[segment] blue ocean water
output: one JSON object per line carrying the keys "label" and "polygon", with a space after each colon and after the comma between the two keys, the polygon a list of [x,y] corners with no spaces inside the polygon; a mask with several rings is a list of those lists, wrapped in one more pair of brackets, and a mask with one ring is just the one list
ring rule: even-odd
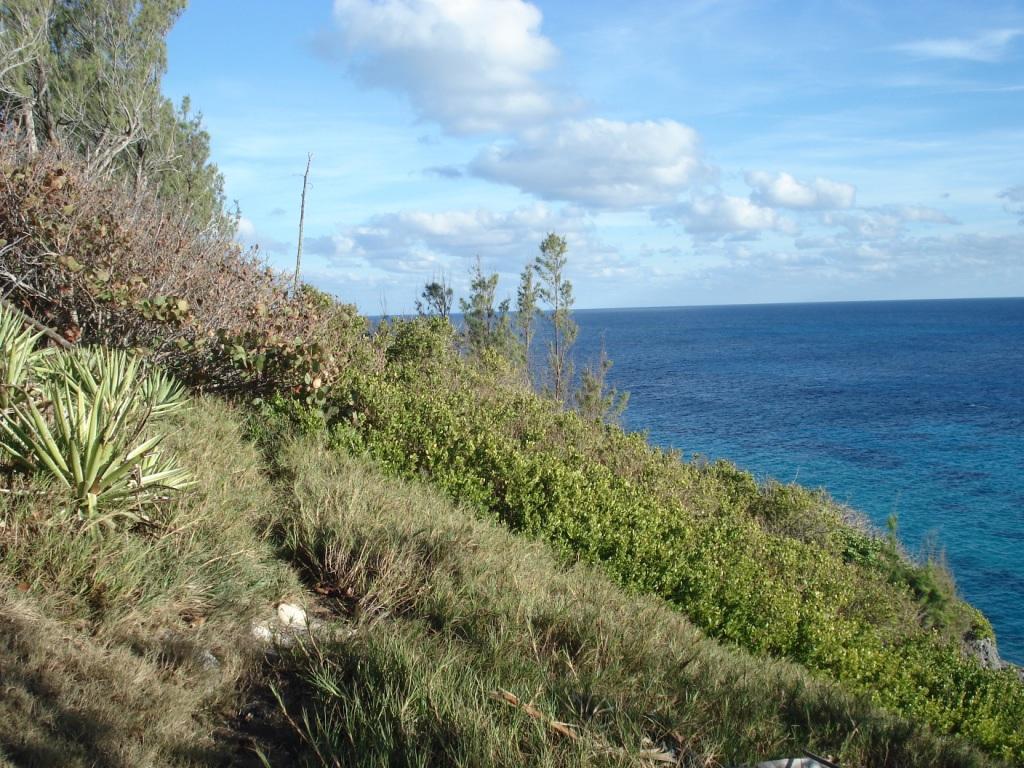
{"label": "blue ocean water", "polygon": [[758,475],[827,489],[833,497],[867,514],[881,528],[893,511],[898,515],[900,538],[912,554],[933,539],[944,551],[961,593],[993,621],[1003,658],[1024,664],[1024,299],[836,303],[576,311],[581,330],[576,359],[595,358],[602,338],[613,364],[611,384],[632,394],[624,420],[627,430],[647,430],[653,443],[712,458],[726,458]]}

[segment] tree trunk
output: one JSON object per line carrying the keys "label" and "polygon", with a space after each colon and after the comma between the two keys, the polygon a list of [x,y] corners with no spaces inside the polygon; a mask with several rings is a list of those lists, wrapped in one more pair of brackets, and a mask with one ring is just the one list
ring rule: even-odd
{"label": "tree trunk", "polygon": [[34,105],[33,101],[29,99],[25,99],[22,108],[22,121],[27,142],[28,150],[30,155],[35,155],[38,150],[34,114]]}
{"label": "tree trunk", "polygon": [[307,164],[305,172],[301,199],[299,228],[293,291],[293,295],[297,297],[299,293],[300,283],[300,278],[301,260],[303,245],[304,213],[310,167],[313,154],[309,153],[307,159]]}

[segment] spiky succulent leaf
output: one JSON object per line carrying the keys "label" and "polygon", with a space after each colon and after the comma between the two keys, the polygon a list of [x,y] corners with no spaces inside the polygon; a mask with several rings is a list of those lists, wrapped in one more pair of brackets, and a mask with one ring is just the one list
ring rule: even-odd
{"label": "spiky succulent leaf", "polygon": [[184,389],[164,373],[148,369],[139,359],[127,353],[107,350],[85,350],[48,356],[34,397],[11,405],[0,418],[0,449],[26,470],[49,475],[72,491],[75,509],[89,527],[128,524],[148,519],[146,511],[170,491],[183,489],[191,483],[191,475],[157,450],[164,436],[152,433],[151,422],[185,404]]}
{"label": "spiky succulent leaf", "polygon": [[14,402],[23,399],[21,395],[40,353],[36,348],[37,343],[42,334],[31,331],[25,317],[5,304],[0,304],[0,410],[5,410]]}

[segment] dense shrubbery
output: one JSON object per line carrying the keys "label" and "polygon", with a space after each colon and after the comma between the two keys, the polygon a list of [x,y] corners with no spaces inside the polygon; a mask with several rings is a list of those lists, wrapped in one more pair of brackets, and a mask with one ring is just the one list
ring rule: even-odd
{"label": "dense shrubbery", "polygon": [[275,446],[284,492],[272,529],[284,553],[350,620],[352,629],[331,640],[304,645],[288,658],[301,669],[301,694],[284,703],[306,744],[325,764],[523,766],[723,765],[750,765],[769,756],[793,755],[803,748],[832,756],[844,766],[976,765],[982,762],[961,743],[940,737],[922,724],[883,712],[867,698],[810,676],[797,665],[758,658],[707,639],[665,601],[623,593],[590,567],[564,567],[542,545],[475,520],[421,483],[390,479],[365,460],[330,454],[316,437]]}
{"label": "dense shrubbery", "polygon": [[758,485],[751,476],[726,463],[687,463],[613,427],[568,411],[528,391],[514,361],[477,349],[469,360],[460,356],[454,328],[442,317],[387,322],[369,336],[365,320],[310,288],[297,297],[219,229],[201,232],[147,195],[94,179],[44,152],[29,160],[7,145],[0,152],[0,238],[5,240],[0,281],[17,304],[73,341],[143,349],[194,386],[258,401],[261,440],[279,441],[293,421],[309,432],[326,430],[336,447],[369,454],[391,472],[427,480],[456,500],[525,534],[549,541],[566,559],[597,563],[629,590],[660,595],[682,610],[710,634],[754,651],[791,658],[874,696],[879,702],[1014,759],[1024,759],[1024,689],[1009,672],[987,672],[958,651],[963,631],[991,632],[973,610],[958,601],[938,569],[909,563],[891,543],[847,524],[842,511],[823,496],[792,486]]}
{"label": "dense shrubbery", "polygon": [[728,463],[688,464],[648,446],[641,437],[586,420],[524,390],[496,384],[492,375],[460,360],[451,350],[450,328],[436,318],[397,322],[378,335],[388,367],[349,377],[333,394],[337,411],[328,426],[335,442],[347,450],[364,451],[399,475],[427,479],[446,493],[521,532],[550,541],[566,558],[601,564],[620,584],[636,591],[657,594],[674,603],[712,635],[755,651],[793,659],[870,693],[886,705],[920,717],[948,732],[963,733],[1000,755],[1024,757],[1024,735],[1018,727],[1024,712],[1024,691],[1011,672],[985,671],[958,650],[962,634],[973,626],[976,634],[990,630],[977,613],[959,601],[933,564],[913,565],[889,541],[849,524],[841,509],[823,494],[773,483],[762,486]]}
{"label": "dense shrubbery", "polygon": [[280,391],[300,395],[310,403],[322,403],[321,389],[336,376],[354,340],[364,332],[364,322],[351,307],[336,304],[311,289],[292,297],[285,282],[234,242],[234,229],[217,222],[199,232],[185,208],[85,172],[80,165],[49,150],[30,157],[15,143],[0,141],[0,281],[4,292],[34,319],[56,328],[69,341],[141,349],[191,384],[214,391],[257,393]]}

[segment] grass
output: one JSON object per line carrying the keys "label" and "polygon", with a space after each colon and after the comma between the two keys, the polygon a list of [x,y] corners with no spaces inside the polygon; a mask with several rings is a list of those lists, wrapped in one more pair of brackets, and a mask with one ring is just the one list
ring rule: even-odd
{"label": "grass", "polygon": [[290,489],[290,502],[281,506],[273,530],[282,552],[348,622],[337,638],[303,645],[287,662],[302,679],[302,692],[290,712],[309,749],[324,764],[383,766],[642,765],[651,750],[673,755],[682,765],[732,765],[812,751],[839,757],[844,766],[982,765],[978,753],[882,711],[788,662],[760,659],[709,640],[682,616],[657,599],[626,595],[592,567],[561,567],[545,546],[518,538],[496,525],[477,521],[423,485],[392,480],[364,461],[325,452],[315,442],[294,444],[282,457],[284,485]]}
{"label": "grass", "polygon": [[[653,765],[652,755],[673,755],[680,765],[731,765],[797,754],[804,748],[838,757],[847,766],[973,766],[993,763],[968,745],[892,715],[789,662],[760,658],[710,639],[657,598],[629,595],[591,566],[560,564],[545,545],[514,536],[501,526],[479,520],[420,483],[391,479],[369,461],[328,450],[313,438],[278,443],[271,475],[254,448],[242,441],[239,415],[218,402],[198,399],[178,420],[167,444],[198,482],[171,506],[157,528],[96,537],[48,524],[46,496],[0,495],[0,739],[0,764],[111,766],[255,764],[257,749],[274,765],[433,766],[514,766]],[[317,608],[328,624],[295,648],[267,658],[250,640],[249,623],[284,598]],[[237,714],[260,710],[259,725],[248,731]],[[205,670],[201,652],[212,651],[220,666]]]}
{"label": "grass", "polygon": [[[277,503],[274,490],[260,471],[257,453],[241,440],[235,418],[220,404],[198,400],[178,419],[166,445],[197,478],[196,486],[168,508],[158,528],[103,536],[83,535],[51,516],[60,501],[39,495],[0,495],[0,674],[6,691],[0,699],[0,753],[17,765],[183,765],[203,761],[223,751],[213,735],[222,719],[221,710],[236,698],[259,657],[248,641],[250,620],[277,599],[301,592],[291,568],[277,560],[258,534],[259,524]],[[210,650],[220,663],[217,670],[203,669],[200,653]]]}
{"label": "grass", "polygon": [[[642,436],[586,421],[523,389],[503,387],[488,370],[456,356],[445,336],[423,321],[410,321],[378,334],[390,360],[396,344],[400,352],[388,368],[375,374],[352,373],[348,399],[336,394],[326,430],[332,445],[372,458],[390,475],[428,484],[463,508],[503,524],[520,536],[544,540],[567,562],[593,563],[626,591],[660,596],[720,643],[734,643],[759,656],[787,659],[829,678],[906,717],[968,740],[1002,759],[1024,761],[1024,688],[1011,670],[986,670],[962,650],[965,637],[991,636],[991,628],[979,612],[960,599],[938,562],[912,562],[894,543],[865,528],[825,494],[794,485],[764,484],[726,462],[683,462],[678,455],[657,450]],[[276,415],[315,430],[283,408]],[[410,361],[403,357],[410,345],[417,352]]]}

